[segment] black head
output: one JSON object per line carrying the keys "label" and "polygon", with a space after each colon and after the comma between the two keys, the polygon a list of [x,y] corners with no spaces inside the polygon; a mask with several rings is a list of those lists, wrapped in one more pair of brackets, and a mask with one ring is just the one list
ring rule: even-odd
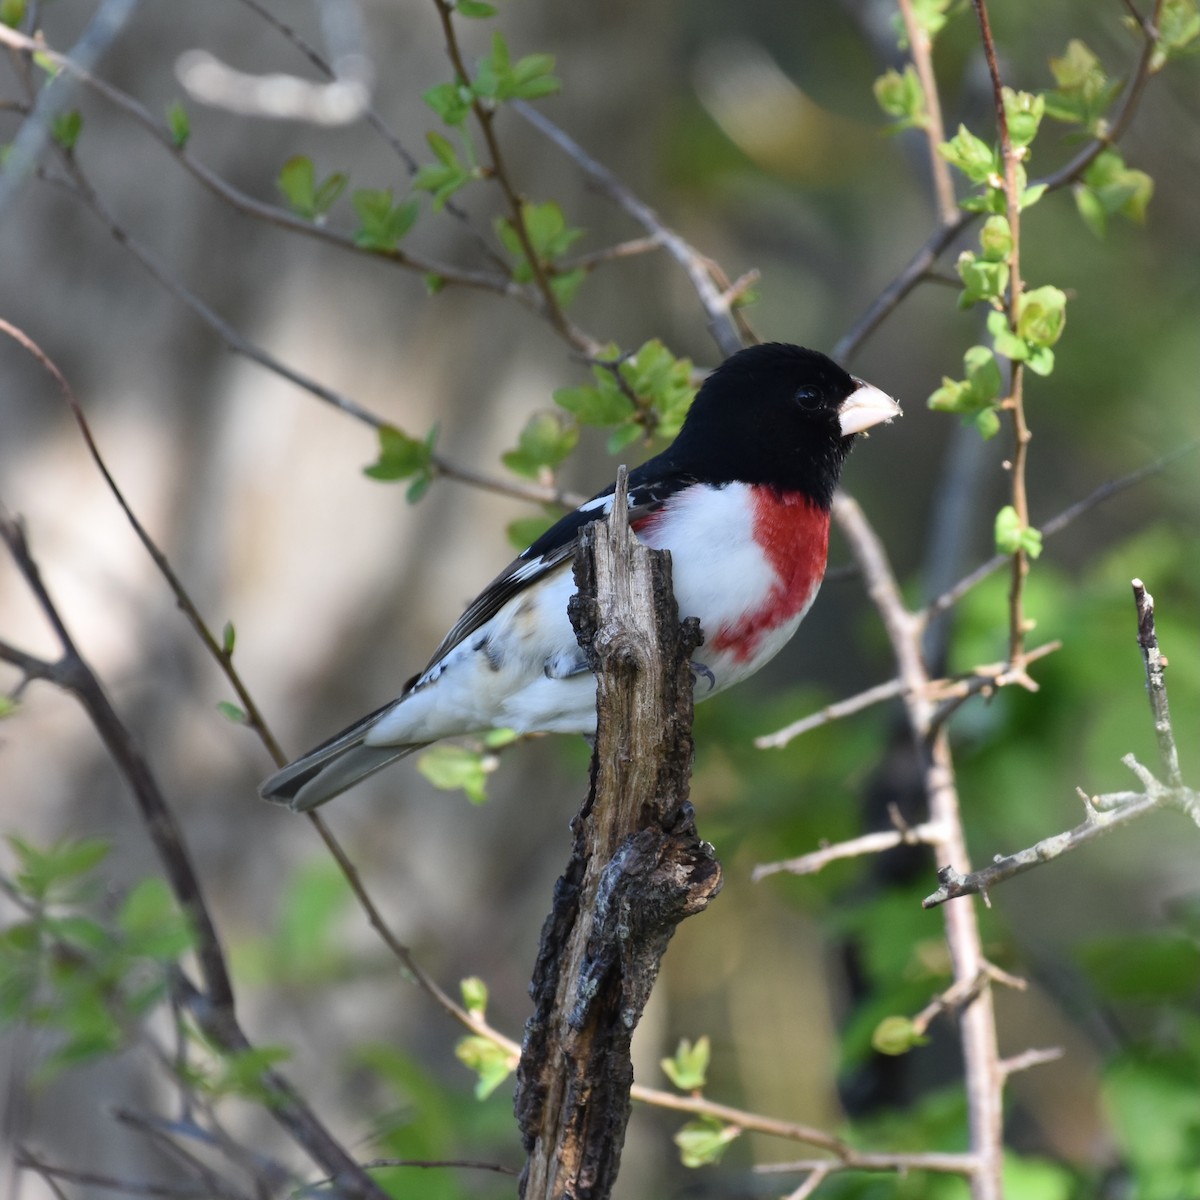
{"label": "black head", "polygon": [[827,508],[856,433],[899,414],[899,406],[880,391],[856,379],[822,353],[788,344],[770,343],[743,349],[726,360],[704,382],[676,441],[665,454],[674,469],[711,483],[739,482],[770,485],[785,491],[800,491]]}

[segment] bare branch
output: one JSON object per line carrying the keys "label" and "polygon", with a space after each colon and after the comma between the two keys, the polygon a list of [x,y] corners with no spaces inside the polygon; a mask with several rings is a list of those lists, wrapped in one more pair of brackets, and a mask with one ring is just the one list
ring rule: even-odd
{"label": "bare branch", "polygon": [[525,120],[562,150],[615,203],[657,239],[688,275],[709,321],[709,330],[722,354],[727,356],[739,350],[747,339],[748,330],[734,317],[734,302],[737,298],[726,281],[722,283],[714,279],[714,264],[663,223],[653,209],[642,201],[608,168],[593,158],[566,133],[532,106],[522,101],[515,101],[512,106]]}
{"label": "bare branch", "polygon": [[833,721],[849,716],[904,694],[904,684],[897,678],[864,690],[849,698],[831,704],[772,733],[757,737],[753,743],[759,749],[782,748],[799,736]]}
{"label": "bare branch", "polygon": [[1133,579],[1132,585],[1137,613],[1138,642],[1143,654],[1147,689],[1159,752],[1161,768],[1169,786],[1174,787],[1183,786],[1177,748],[1171,721],[1165,680],[1166,658],[1160,652],[1155,625],[1154,599],[1140,579]]}
{"label": "bare branch", "polygon": [[796,875],[816,874],[834,861],[880,853],[900,845],[935,844],[943,838],[945,830],[930,824],[922,824],[903,830],[899,829],[869,833],[847,841],[825,846],[817,850],[795,858],[760,865],[754,868],[751,878],[755,882],[774,874],[784,872]]}
{"label": "bare branch", "polygon": [[[71,68],[67,79],[57,78],[39,91],[33,104],[29,119],[23,122],[7,153],[0,177],[0,214],[4,210],[33,170],[40,156],[52,139],[53,118],[68,105],[74,91],[73,75],[77,77],[89,70],[111,46],[133,13],[137,0],[104,0],[72,50],[62,57],[62,64]],[[0,26],[0,33],[9,32],[4,26]]]}
{"label": "bare branch", "polygon": [[[1200,449],[1200,439],[1196,439],[1170,453],[1127,474],[1105,482],[1081,499],[1039,525],[1044,542],[1063,531],[1067,526],[1105,501],[1160,473],[1179,459]],[[927,622],[954,606],[971,590],[985,579],[1010,562],[1009,556],[997,554],[977,567],[952,587],[931,601],[922,612],[922,618]]]}
{"label": "bare branch", "polygon": [[[79,653],[41,577],[18,522],[0,519],[0,536],[48,621],[56,631],[63,653],[57,667],[57,684],[77,697],[132,792],[144,828],[153,845],[176,899],[192,925],[196,937],[195,952],[205,986],[201,990],[185,981],[190,1011],[206,1034],[228,1053],[241,1053],[252,1046],[236,1019],[234,995],[223,951],[204,894],[172,810],[132,736],[116,712],[94,673]],[[348,1155],[282,1074],[267,1068],[259,1078],[272,1097],[268,1110],[308,1154],[343,1185],[348,1195],[383,1200],[383,1192]]]}
{"label": "bare branch", "polygon": [[[27,54],[37,53],[44,56],[126,114],[155,138],[194,178],[219,199],[242,214],[274,226],[336,247],[351,253],[379,259],[424,275],[434,274],[448,284],[493,292],[507,297],[545,316],[542,300],[504,274],[468,270],[399,249],[365,248],[357,245],[352,234],[319,224],[242,192],[197,159],[183,146],[178,145],[170,129],[135,99],[77,65],[68,56],[48,48],[10,28],[0,25],[0,43]],[[579,344],[585,347],[593,345],[586,337]]]}
{"label": "bare branch", "polygon": [[1064,1057],[1065,1051],[1060,1047],[1050,1047],[1046,1048],[1033,1048],[1009,1058],[1003,1059],[1000,1064],[1001,1069],[1006,1079],[1018,1073],[1059,1060]]}
{"label": "bare branch", "polygon": [[[929,720],[933,728],[943,722],[969,697],[978,694],[989,694],[996,689],[1018,683],[1028,688],[1032,682],[1024,672],[1014,672],[1008,662],[980,666],[963,675],[930,681],[925,689],[928,698],[940,704]],[[797,737],[832,721],[844,718],[888,700],[907,695],[906,688],[898,678],[865,690],[845,700],[836,702],[773,733],[755,738],[756,748],[781,748]],[[1026,665],[1061,648],[1061,641],[1055,640],[1027,652],[1025,658]]]}
{"label": "bare branch", "polygon": [[1099,836],[1130,823],[1162,807],[1178,807],[1200,825],[1200,793],[1183,785],[1170,719],[1163,669],[1166,661],[1159,649],[1155,630],[1153,600],[1140,580],[1132,581],[1137,612],[1138,640],[1142,651],[1157,742],[1167,782],[1160,781],[1130,753],[1121,760],[1136,775],[1144,790],[1090,796],[1080,790],[1085,810],[1085,820],[1073,829],[1044,839],[1028,848],[1007,856],[997,856],[987,868],[965,874],[946,862],[938,872],[939,888],[922,902],[927,909],[961,896],[979,894],[988,903],[988,888],[1087,844]]}
{"label": "bare branch", "polygon": [[[1116,793],[1091,799],[1092,809],[1084,822],[1071,830],[1042,840],[1029,848],[1007,856],[999,856],[987,867],[965,874],[948,865],[938,871],[939,889],[923,900],[923,907],[932,908],[958,897],[977,894],[990,904],[988,893],[990,888],[1010,878],[1081,847],[1097,837],[1138,819],[1162,806],[1162,800],[1158,797],[1125,793]],[[1120,805],[1105,812],[1100,808],[1107,802]]]}
{"label": "bare branch", "polygon": [[946,140],[936,79],[932,63],[932,41],[925,27],[917,17],[911,0],[899,0],[899,7],[912,57],[924,98],[927,121],[925,129],[933,186],[939,223],[943,227],[954,223],[959,215],[949,163],[939,152],[939,147]]}

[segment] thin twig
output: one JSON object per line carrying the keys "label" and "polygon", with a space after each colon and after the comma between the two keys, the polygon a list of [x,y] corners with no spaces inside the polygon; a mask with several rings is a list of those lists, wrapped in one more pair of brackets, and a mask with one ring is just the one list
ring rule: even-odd
{"label": "thin twig", "polygon": [[1180,787],[1183,783],[1176,742],[1171,722],[1165,678],[1167,661],[1160,651],[1156,630],[1154,600],[1140,579],[1133,579],[1132,585],[1137,614],[1137,637],[1143,656],[1147,688],[1162,771],[1169,786]]}
{"label": "thin twig", "polygon": [[1063,1058],[1065,1051],[1060,1047],[1048,1047],[1046,1048],[1033,1048],[1001,1061],[1000,1066],[1006,1079],[1013,1075],[1041,1065],[1045,1065]]}
{"label": "thin twig", "polygon": [[[104,0],[74,46],[62,59],[71,69],[65,78],[56,78],[47,83],[32,100],[30,117],[22,123],[8,150],[0,176],[0,214],[4,211],[32,171],[45,148],[53,140],[53,118],[64,109],[74,94],[76,78],[86,73],[107,51],[119,35],[135,9],[137,0]],[[0,33],[9,32],[5,26],[0,25]]]}
{"label": "thin twig", "polygon": [[[554,328],[569,344],[586,353],[595,353],[600,345],[580,330],[567,317],[552,286],[546,267],[531,240],[522,199],[518,194],[510,174],[495,131],[496,108],[473,95],[471,107],[485,140],[491,160],[490,175],[500,186],[509,210],[509,222],[516,235],[542,301],[543,314]],[[453,6],[445,0],[434,0],[446,43],[446,51],[458,82],[468,87],[471,80],[458,43]]]}
{"label": "thin twig", "polygon": [[[97,678],[79,652],[43,582],[19,523],[0,519],[0,533],[18,569],[60,641],[62,656],[57,662],[41,662],[38,677],[52,681],[78,698],[133,794],[143,826],[159,858],[173,892],[191,924],[195,937],[194,951],[201,970],[203,989],[185,980],[189,1009],[202,1030],[227,1053],[243,1053],[252,1047],[237,1021],[233,992],[224,951],[176,819],[156,779]],[[314,1161],[338,1179],[349,1195],[383,1200],[383,1192],[348,1155],[290,1083],[276,1071],[266,1067],[258,1078],[272,1096],[267,1109]],[[9,648],[0,642],[0,658],[24,666],[7,653]]]}
{"label": "thin twig", "polygon": [[[941,705],[930,717],[931,727],[942,723],[969,697],[980,693],[989,694],[996,689],[1016,683],[1028,688],[1030,681],[1024,673],[1013,673],[1009,662],[981,665],[961,675],[930,681],[924,688],[928,697]],[[821,726],[906,694],[906,686],[897,678],[864,690],[842,701],[833,703],[774,732],[755,739],[755,746],[760,749],[781,748],[799,736]],[[1054,640],[1027,652],[1025,657],[1026,665],[1061,648],[1061,641]]]}
{"label": "thin twig", "polygon": [[[1007,260],[1010,276],[1007,303],[1009,326],[1016,334],[1021,310],[1023,285],[1020,267],[1020,218],[1022,197],[1018,177],[1019,163],[1026,155],[1025,148],[1014,145],[1010,134],[1001,79],[986,0],[973,0],[990,77],[1004,174],[1003,183],[1011,245]],[[1011,502],[1021,531],[1029,527],[1029,513],[1026,480],[1028,445],[1032,436],[1026,418],[1023,393],[1024,363],[1015,359],[1010,361],[1010,380],[1009,395],[1002,406],[1009,411],[1012,420],[1014,445],[1009,471],[1011,483]],[[1023,653],[1027,627],[1024,611],[1024,588],[1029,569],[1029,555],[1022,544],[1011,555],[1011,578],[1009,594],[1009,657],[1015,669],[1021,670],[1024,664]]]}
{"label": "thin twig", "polygon": [[236,694],[246,717],[246,724],[257,733],[278,765],[282,765],[286,759],[250,693],[232,665],[231,657],[206,623],[166,557],[134,512],[101,455],[88,422],[64,375],[41,347],[26,334],[6,320],[0,317],[0,332],[14,340],[35,358],[56,384],[74,419],[94,464],[138,539],[167,583],[177,603],[206,649],[222,668]]}
{"label": "thin twig", "polygon": [[944,830],[927,823],[902,830],[888,830],[869,833],[849,840],[826,846],[801,856],[756,866],[751,875],[752,881],[757,882],[771,875],[784,872],[796,875],[817,874],[832,862],[861,856],[881,853],[900,845],[935,844],[942,838]]}
{"label": "thin twig", "polygon": [[801,735],[831,722],[852,715],[903,694],[905,689],[904,683],[897,678],[864,690],[844,700],[832,703],[817,711],[797,720],[774,732],[755,738],[754,745],[759,749],[782,748]]}
{"label": "thin twig", "polygon": [[78,66],[67,56],[0,24],[0,43],[23,53],[43,55],[131,118],[149,133],[199,182],[211,193],[242,214],[286,230],[356,254],[377,258],[425,275],[435,275],[448,284],[493,292],[510,298],[535,311],[541,311],[542,305],[538,298],[507,276],[455,267],[397,247],[386,249],[360,247],[350,233],[308,220],[280,207],[262,201],[238,189],[199,160],[184,146],[178,144],[168,126],[157,119],[133,97]]}
{"label": "thin twig", "polygon": [[714,279],[712,262],[661,221],[652,208],[641,200],[608,168],[592,157],[564,131],[530,105],[518,100],[511,105],[517,113],[561,150],[615,203],[657,239],[688,275],[709,321],[709,330],[722,354],[728,356],[745,345],[746,334],[735,318],[734,299],[728,285],[723,288]]}
{"label": "thin twig", "polygon": [[[1042,840],[1031,847],[1011,855],[999,856],[985,868],[965,874],[948,865],[938,871],[939,889],[922,901],[924,908],[932,908],[961,896],[979,895],[986,900],[991,888],[1017,875],[1086,845],[1100,836],[1130,823],[1162,807],[1165,799],[1161,796],[1122,792],[1090,798],[1093,808],[1084,822],[1068,831]],[[1179,799],[1194,802],[1198,794],[1182,788]],[[1101,808],[1105,804],[1117,805],[1107,812]]]}
{"label": "thin twig", "polygon": [[[188,307],[234,353],[277,375],[347,415],[376,430],[389,425],[387,420],[349,397],[292,368],[240,333],[183,284],[112,215],[77,164],[73,164],[72,179],[48,179],[51,183],[67,188],[82,200],[106,226],[112,237],[136,259],[158,283]],[[430,460],[434,473],[488,491],[539,504],[558,504],[572,508],[577,501],[573,495],[551,486],[494,476],[457,463],[435,452]]]}
{"label": "thin twig", "polygon": [[925,26],[917,17],[911,0],[899,0],[899,7],[914,66],[922,89],[927,120],[925,129],[930,168],[939,224],[944,227],[953,224],[959,215],[949,163],[938,150],[946,139],[936,78],[932,63],[932,41]]}
{"label": "thin twig", "polygon": [[[1176,450],[1123,476],[1105,482],[1081,499],[1038,526],[1045,541],[1063,531],[1067,526],[1105,501],[1160,473],[1179,459],[1200,449],[1200,439],[1195,439]],[[1009,556],[997,554],[977,567],[946,591],[931,601],[920,615],[927,622],[956,605],[968,592],[1010,561]]]}
{"label": "thin twig", "polygon": [[[884,289],[871,301],[866,310],[834,347],[833,356],[843,362],[851,360],[867,339],[917,285],[929,278],[939,257],[959,236],[980,219],[980,214],[961,211],[952,222],[939,226]],[[1140,23],[1145,41],[1132,75],[1105,134],[1090,141],[1076,156],[1057,171],[1033,181],[1031,186],[1045,186],[1047,193],[1075,184],[1100,153],[1120,140],[1130,127],[1138,109],[1149,77],[1158,40],[1157,26],[1163,0],[1156,0],[1152,24]]]}
{"label": "thin twig", "polygon": [[820,1169],[906,1172],[912,1170],[944,1174],[971,1175],[978,1165],[974,1155],[961,1153],[923,1152],[910,1153],[866,1152],[851,1150],[846,1158],[838,1161],[812,1160],[758,1164],[753,1169],[755,1174],[766,1175],[783,1174]]}

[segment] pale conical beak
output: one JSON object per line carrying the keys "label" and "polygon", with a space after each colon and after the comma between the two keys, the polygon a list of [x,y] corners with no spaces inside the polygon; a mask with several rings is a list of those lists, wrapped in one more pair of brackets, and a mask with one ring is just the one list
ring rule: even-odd
{"label": "pale conical beak", "polygon": [[844,437],[863,432],[879,424],[888,422],[901,415],[902,410],[894,399],[873,386],[856,379],[857,387],[838,408],[838,415],[841,432]]}

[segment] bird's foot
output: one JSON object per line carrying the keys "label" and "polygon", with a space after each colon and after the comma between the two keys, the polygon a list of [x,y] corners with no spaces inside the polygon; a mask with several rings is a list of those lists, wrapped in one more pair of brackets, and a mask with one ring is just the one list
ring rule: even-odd
{"label": "bird's foot", "polygon": [[698,682],[702,678],[707,681],[709,691],[712,691],[716,685],[716,678],[712,671],[704,664],[692,661],[690,665],[694,683],[694,687]]}

